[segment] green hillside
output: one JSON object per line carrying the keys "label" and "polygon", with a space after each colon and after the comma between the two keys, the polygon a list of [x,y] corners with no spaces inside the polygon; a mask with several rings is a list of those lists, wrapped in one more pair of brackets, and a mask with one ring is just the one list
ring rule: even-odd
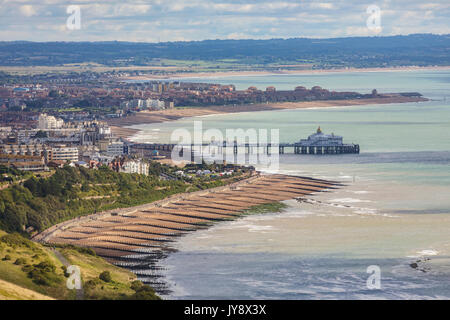
{"label": "green hillside", "polygon": [[[114,266],[87,249],[69,246],[52,249],[33,242],[16,233],[11,235],[0,230],[0,296],[11,299],[29,299],[33,298],[32,292],[36,292],[35,299],[45,298],[40,295],[57,299],[77,299],[76,291],[67,289],[67,267],[58,255],[71,265],[75,265],[80,268],[83,287],[83,296],[77,298],[88,299],[143,299],[150,300],[159,299],[152,288],[137,281],[134,274],[124,269]],[[109,278],[102,276],[103,280],[99,278],[101,274],[108,274]]]}

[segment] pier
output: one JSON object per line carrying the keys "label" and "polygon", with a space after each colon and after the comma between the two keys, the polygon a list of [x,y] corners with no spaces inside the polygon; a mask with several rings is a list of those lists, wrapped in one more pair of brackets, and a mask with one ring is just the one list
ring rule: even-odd
{"label": "pier", "polygon": [[130,153],[134,154],[149,155],[155,150],[169,153],[176,152],[181,156],[191,154],[191,162],[197,155],[225,155],[230,154],[239,155],[272,154],[276,153],[280,154],[315,155],[360,154],[360,146],[357,144],[344,144],[342,136],[323,134],[319,126],[316,133],[307,138],[294,143],[246,143],[223,141],[220,142],[214,141],[207,143],[206,142],[195,144],[175,144],[145,143],[133,144],[129,146]]}
{"label": "pier", "polygon": [[213,143],[191,144],[172,144],[150,143],[131,144],[131,148],[135,153],[139,150],[145,150],[152,151],[154,150],[172,152],[175,148],[182,152],[194,150],[195,151],[207,148],[216,148],[219,153],[225,152],[227,149],[231,150],[232,148],[234,154],[240,153],[242,151],[247,154],[253,154],[257,150],[269,154],[278,151],[279,154],[291,153],[296,154],[334,154],[359,153],[360,149],[358,144],[346,144],[334,146],[326,146],[318,145],[304,146],[299,143],[260,144],[258,143],[254,144],[246,143],[244,144],[223,142],[222,144]]}

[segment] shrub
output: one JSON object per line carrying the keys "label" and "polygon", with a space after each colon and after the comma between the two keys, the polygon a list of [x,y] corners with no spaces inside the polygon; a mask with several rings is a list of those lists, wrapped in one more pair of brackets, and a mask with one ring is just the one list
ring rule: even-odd
{"label": "shrub", "polygon": [[3,261],[7,261],[11,260],[11,256],[7,254],[7,255],[4,256]]}
{"label": "shrub", "polygon": [[64,274],[64,277],[68,278],[68,276],[69,278],[71,274],[67,272],[67,267],[63,265],[62,267],[61,265],[61,268]]}
{"label": "shrub", "polygon": [[35,268],[43,271],[44,272],[49,272],[47,273],[54,272],[56,268],[50,261],[43,261],[36,265],[34,265]]}
{"label": "shrub", "polygon": [[28,272],[28,277],[32,279],[36,284],[50,286],[52,283],[61,281],[55,273],[56,267],[49,261],[43,261],[43,262],[31,266],[29,265],[24,266],[22,270],[25,272]]}
{"label": "shrub", "polygon": [[109,271],[105,271],[103,272],[99,275],[99,279],[103,281],[108,283],[112,281],[112,279],[111,275]]}
{"label": "shrub", "polygon": [[135,294],[131,296],[131,299],[136,300],[161,300],[159,299],[161,298],[156,295],[154,290],[148,285],[142,284]]}
{"label": "shrub", "polygon": [[27,263],[26,259],[22,258],[18,258],[14,263],[16,265],[26,265]]}
{"label": "shrub", "polygon": [[136,280],[131,283],[131,289],[137,292],[138,291],[142,288],[143,284],[141,281],[137,280]]}
{"label": "shrub", "polygon": [[22,269],[23,272],[28,273],[32,270],[33,270],[33,266],[28,264],[28,265],[23,266]]}
{"label": "shrub", "polygon": [[49,280],[43,275],[39,273],[33,273],[33,275],[31,277],[33,281],[34,282],[39,285],[42,285],[49,286],[50,284]]}

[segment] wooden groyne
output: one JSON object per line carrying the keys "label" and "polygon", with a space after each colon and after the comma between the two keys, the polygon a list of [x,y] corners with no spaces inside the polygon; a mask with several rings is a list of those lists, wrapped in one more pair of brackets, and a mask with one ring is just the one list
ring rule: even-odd
{"label": "wooden groyne", "polygon": [[129,268],[133,271],[142,268],[141,264],[152,265],[154,270],[155,262],[173,250],[172,243],[185,234],[199,229],[203,229],[217,222],[237,219],[242,215],[244,210],[256,205],[311,196],[315,193],[339,187],[343,185],[337,182],[309,178],[284,175],[257,175],[230,185],[207,190],[173,196],[163,200],[140,206],[126,209],[114,210],[72,220],[55,226],[34,237],[35,241],[58,244],[71,244],[79,246],[92,248],[97,254],[118,265]]}
{"label": "wooden groyne", "polygon": [[71,220],[55,226],[34,237],[35,241],[64,244],[72,244],[91,248],[107,258],[119,258],[134,253],[140,252],[143,247],[150,248],[150,251],[157,249],[163,249],[178,237],[192,231],[206,227],[215,222],[232,220],[238,218],[244,210],[252,206],[261,204],[307,196],[328,189],[335,189],[341,185],[336,182],[284,175],[258,175],[228,186],[173,196],[166,199],[145,205],[126,209],[114,210]]}

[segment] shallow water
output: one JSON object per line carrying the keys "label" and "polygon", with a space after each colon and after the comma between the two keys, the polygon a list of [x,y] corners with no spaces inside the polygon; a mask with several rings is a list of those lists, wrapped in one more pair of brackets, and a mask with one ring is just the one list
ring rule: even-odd
{"label": "shallow water", "polygon": [[[317,156],[288,154],[280,156],[280,173],[343,181],[347,186],[333,192],[316,194],[307,204],[288,200],[289,208],[285,212],[246,217],[236,221],[221,223],[208,230],[197,232],[184,237],[177,245],[179,250],[164,261],[173,292],[168,298],[183,299],[207,299],[211,298],[240,299],[266,298],[271,299],[363,299],[450,298],[450,107],[449,101],[450,71],[415,71],[409,72],[354,73],[303,75],[283,75],[205,79],[201,81],[236,84],[240,89],[255,85],[260,88],[274,84],[279,89],[293,88],[297,85],[320,85],[327,89],[367,92],[375,88],[380,92],[419,91],[432,101],[421,103],[361,106],[338,108],[273,111],[200,117],[204,128],[275,128],[280,130],[280,142],[294,142],[311,134],[320,125],[324,132],[342,135],[345,141],[361,144],[361,155]],[[144,130],[134,138],[138,141],[169,141],[172,130],[181,127],[192,129],[193,117],[169,123],[134,126]],[[369,290],[365,284],[369,274],[365,271],[372,264],[381,268],[381,290]],[[421,260],[417,269],[411,268],[410,263]]]}

